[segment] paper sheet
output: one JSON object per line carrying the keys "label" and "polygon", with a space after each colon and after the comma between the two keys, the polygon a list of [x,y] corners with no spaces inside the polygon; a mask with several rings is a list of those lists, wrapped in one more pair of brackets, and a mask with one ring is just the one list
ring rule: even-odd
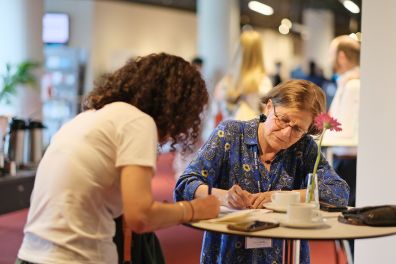
{"label": "paper sheet", "polygon": [[220,222],[225,223],[223,222],[231,223],[240,222],[250,220],[259,219],[260,215],[272,212],[271,210],[263,209],[242,209],[244,210],[235,209],[223,206],[221,206],[220,209],[220,214],[218,218],[216,218],[208,220],[210,222]]}

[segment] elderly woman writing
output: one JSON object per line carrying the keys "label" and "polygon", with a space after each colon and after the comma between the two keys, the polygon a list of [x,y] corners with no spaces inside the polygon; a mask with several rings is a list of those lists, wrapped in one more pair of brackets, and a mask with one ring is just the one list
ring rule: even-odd
{"label": "elderly woman writing", "polygon": [[[321,112],[325,111],[325,96],[322,90],[312,82],[300,80],[292,80],[278,85],[266,94],[263,99],[264,106],[263,113],[259,118],[248,121],[225,121],[216,128],[209,139],[178,180],[175,191],[176,200],[191,200],[195,198],[208,196],[208,182],[214,187],[212,192],[224,205],[236,208],[262,208],[263,204],[271,201],[271,195],[273,191],[282,190],[298,190],[301,194],[302,201],[305,197],[305,179],[308,173],[312,172],[317,154],[317,145],[311,135],[316,135],[320,133],[314,126],[314,120]],[[273,240],[255,248],[245,248],[245,237],[206,232],[204,238],[201,259],[201,263],[280,263],[282,259],[282,243],[278,240]],[[335,205],[347,205],[349,190],[348,186],[336,173],[323,156],[321,157],[318,169],[320,200]],[[303,240],[301,248],[301,263],[309,263],[308,243]]]}

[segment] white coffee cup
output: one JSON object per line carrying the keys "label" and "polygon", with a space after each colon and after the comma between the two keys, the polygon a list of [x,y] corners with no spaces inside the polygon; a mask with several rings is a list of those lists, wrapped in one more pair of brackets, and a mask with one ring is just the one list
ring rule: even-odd
{"label": "white coffee cup", "polygon": [[322,216],[320,212],[316,207],[314,204],[306,203],[292,203],[288,205],[287,212],[287,221],[289,222],[306,223],[317,223],[322,221]]}
{"label": "white coffee cup", "polygon": [[300,193],[295,191],[281,191],[277,192],[274,192],[271,196],[271,200],[274,205],[287,208],[288,205],[292,203],[299,203],[300,201]]}

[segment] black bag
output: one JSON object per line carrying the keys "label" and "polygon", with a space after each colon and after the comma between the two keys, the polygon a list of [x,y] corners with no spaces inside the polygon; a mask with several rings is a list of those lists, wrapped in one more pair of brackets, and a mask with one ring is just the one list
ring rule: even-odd
{"label": "black bag", "polygon": [[359,225],[378,226],[396,226],[396,205],[383,205],[381,206],[370,206],[358,208],[353,208],[346,211],[342,212],[338,219],[341,222],[351,224]]}
{"label": "black bag", "polygon": [[153,232],[141,234],[137,234],[130,231],[125,228],[122,216],[115,219],[116,227],[116,233],[113,240],[116,245],[119,258],[119,264],[165,264],[165,261],[159,241],[157,237]]}

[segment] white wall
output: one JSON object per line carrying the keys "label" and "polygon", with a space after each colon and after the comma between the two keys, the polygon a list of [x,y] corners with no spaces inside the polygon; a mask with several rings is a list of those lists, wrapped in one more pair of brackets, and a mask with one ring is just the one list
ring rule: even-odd
{"label": "white wall", "polygon": [[[359,137],[357,185],[357,205],[396,204],[396,183],[395,160],[396,140],[395,136],[396,126],[396,110],[395,106],[396,92],[395,78],[396,66],[396,34],[395,30],[396,20],[394,13],[396,2],[392,0],[380,0],[374,1],[364,0],[362,8],[362,34],[361,71],[362,77]],[[381,238],[356,241],[355,258],[357,264],[365,263],[369,264],[374,263],[396,263],[395,247],[396,243],[396,236]]]}
{"label": "white wall", "polygon": [[240,12],[239,1],[235,0],[197,0],[197,22],[198,52],[204,61],[203,74],[209,91],[212,91],[217,83],[229,69],[229,65],[232,64],[232,59],[234,52],[234,48],[235,44],[239,44],[240,26]]}
{"label": "white wall", "polygon": [[88,50],[89,57],[87,75],[85,86],[87,90],[91,89],[93,80],[101,74],[112,70],[124,64],[127,59],[133,56],[140,56],[155,52],[166,52],[181,56],[188,60],[196,55],[196,19],[194,13],[144,5],[112,1],[51,0],[45,0],[45,11],[60,12],[65,12],[69,14],[71,19],[71,34],[70,47]]}
{"label": "white wall", "polygon": [[271,30],[265,29],[267,30],[258,30],[262,36],[263,40],[264,62],[267,73],[271,75],[275,73],[275,64],[278,60],[282,62],[281,74],[284,79],[289,78],[290,72],[295,65],[295,60],[296,54],[294,54],[294,50],[293,41],[290,35],[282,35],[277,31]]}
{"label": "white wall", "polygon": [[19,63],[23,60],[29,59],[41,61],[42,57],[41,30],[41,20],[43,5],[42,0],[15,0],[11,1],[7,0],[0,0],[0,31],[1,35],[0,48],[0,65],[3,66],[6,62],[15,63]]}
{"label": "white wall", "polygon": [[309,9],[304,10],[303,15],[304,25],[308,33],[304,40],[304,64],[308,65],[309,61],[312,60],[316,62],[317,66],[323,69],[326,76],[331,78],[332,70],[331,63],[329,59],[328,49],[331,42],[334,37],[334,16],[332,12],[328,10],[318,9]]}
{"label": "white wall", "polygon": [[195,55],[196,49],[196,21],[194,13],[144,5],[119,2],[97,1],[95,8],[95,18],[94,41],[93,50],[95,73],[100,73],[111,70],[124,64],[127,57],[146,55],[155,52],[166,52],[181,56],[189,60]]}
{"label": "white wall", "polygon": [[[43,61],[43,53],[41,37],[41,25],[43,9],[43,0],[15,0],[11,1],[5,0],[0,0],[0,74],[3,75],[5,71],[5,64],[9,63],[13,66],[27,60],[31,60],[39,63]],[[2,114],[24,118],[30,118],[41,119],[41,105],[40,94],[38,84],[34,87],[18,86],[16,95],[11,98],[10,104],[4,103],[0,104],[0,114]],[[40,77],[40,70],[34,72],[39,79]],[[0,80],[0,87],[2,83]]]}

